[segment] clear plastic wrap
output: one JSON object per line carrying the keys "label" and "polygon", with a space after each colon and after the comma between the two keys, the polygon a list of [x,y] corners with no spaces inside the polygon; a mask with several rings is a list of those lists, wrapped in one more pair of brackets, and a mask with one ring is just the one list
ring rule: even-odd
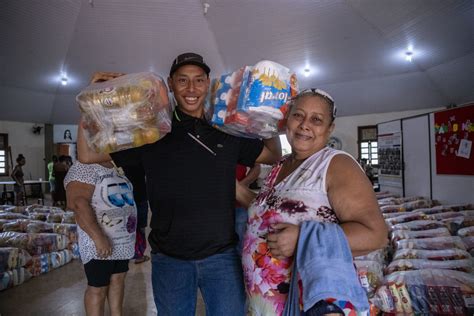
{"label": "clear plastic wrap", "polygon": [[393,261],[403,259],[424,259],[436,261],[459,260],[472,258],[468,252],[464,250],[453,248],[455,249],[432,250],[410,249],[401,249],[396,251],[393,256]]}
{"label": "clear plastic wrap", "polygon": [[32,276],[30,272],[26,269],[22,267],[18,268],[0,273],[0,291],[19,285],[30,279]]}
{"label": "clear plastic wrap", "polygon": [[0,247],[0,273],[27,265],[31,259],[31,257],[25,250],[17,248],[11,247]]}
{"label": "clear plastic wrap", "polygon": [[453,315],[457,316],[472,315],[474,311],[473,299],[474,289],[474,275],[467,273],[458,271],[435,269],[396,272],[387,276],[386,277],[383,285],[378,288],[376,294],[370,301],[386,313],[394,313],[406,315]]}
{"label": "clear plastic wrap", "polygon": [[474,236],[474,226],[472,226],[468,227],[462,228],[457,231],[457,235],[461,237],[463,237]]}
{"label": "clear plastic wrap", "polygon": [[162,78],[152,73],[142,72],[144,73],[128,74],[108,81],[92,84],[83,90],[76,98],[84,118],[83,122],[85,131],[85,137],[88,144],[94,151],[108,153],[153,143],[160,139],[171,130],[171,107],[168,97],[166,86]]}
{"label": "clear plastic wrap", "polygon": [[410,230],[412,231],[427,230],[439,228],[446,227],[446,224],[438,221],[432,220],[418,220],[414,221],[403,223],[393,225],[389,226],[389,230],[393,231],[398,230]]}
{"label": "clear plastic wrap", "polygon": [[51,270],[51,266],[50,262],[51,258],[51,253],[42,253],[44,254],[39,254],[32,256],[32,260],[31,261],[26,267],[27,270],[34,276],[38,276],[41,274],[49,272]]}
{"label": "clear plastic wrap", "polygon": [[12,212],[14,211],[16,207],[12,205],[0,205],[0,212]]}
{"label": "clear plastic wrap", "polygon": [[[34,227],[38,226],[42,227],[45,223],[41,221],[26,219],[18,219],[16,220],[12,220],[9,222],[4,224],[3,227],[3,231],[5,232],[9,231],[18,232],[31,232],[29,231],[28,231],[28,227]],[[52,227],[50,227],[50,232],[52,232]],[[40,231],[33,231],[36,232],[42,232]]]}
{"label": "clear plastic wrap", "polygon": [[269,61],[262,61],[253,66],[243,67],[232,73],[223,75],[212,83],[211,98],[210,122],[217,128],[232,135],[253,138],[270,138],[278,135],[284,120],[288,107],[288,100],[297,93],[297,82],[295,74],[282,65]]}
{"label": "clear plastic wrap", "polygon": [[457,211],[457,212],[465,210],[474,210],[474,204],[466,203],[462,204],[456,204],[442,205],[434,206],[433,209],[449,209],[452,211]]}
{"label": "clear plastic wrap", "polygon": [[27,225],[26,230],[26,232],[29,233],[53,233],[53,225],[50,223],[43,222],[39,221],[32,221]]}
{"label": "clear plastic wrap", "polygon": [[456,249],[466,250],[466,248],[463,243],[463,242],[459,236],[451,236],[449,237],[439,237],[419,239],[406,239],[400,240],[396,242],[396,249],[412,249],[431,250]]}
{"label": "clear plastic wrap", "polygon": [[59,234],[67,236],[70,243],[74,243],[78,242],[77,224],[60,224],[58,223],[53,225],[53,232]]}
{"label": "clear plastic wrap", "polygon": [[415,270],[428,269],[446,269],[465,272],[470,274],[473,270],[472,261],[470,257],[469,259],[453,260],[441,261],[422,259],[401,259],[392,261],[385,269],[385,274],[390,274],[394,272],[401,271]]}
{"label": "clear plastic wrap", "polygon": [[465,236],[467,237],[462,237],[462,241],[467,251],[472,255],[474,255],[474,236]]}
{"label": "clear plastic wrap", "polygon": [[372,297],[375,293],[376,288],[382,284],[383,280],[383,267],[380,263],[376,261],[364,260],[354,260],[354,264],[355,264],[360,282],[362,286],[365,290],[368,296],[368,297]]}
{"label": "clear plastic wrap", "polygon": [[431,215],[434,219],[439,220],[440,220],[457,217],[462,216],[467,216],[474,217],[474,211],[468,210],[464,210],[466,211],[453,211],[440,213]]}
{"label": "clear plastic wrap", "polygon": [[8,220],[15,219],[27,219],[30,218],[26,215],[18,213],[10,212],[0,212],[0,219]]}
{"label": "clear plastic wrap", "polygon": [[397,224],[406,223],[414,221],[425,220],[433,220],[433,218],[431,215],[427,215],[421,212],[408,212],[410,213],[403,214],[396,216],[388,218],[385,218],[385,221],[389,227]]}
{"label": "clear plastic wrap", "polygon": [[447,226],[450,231],[452,235],[456,235],[459,229],[463,228],[468,227],[474,226],[474,216],[465,216],[461,214],[459,214],[459,216],[442,219],[439,221],[441,222]]}
{"label": "clear plastic wrap", "polygon": [[404,197],[394,198],[393,201],[396,204],[401,204],[409,202],[411,202],[419,200],[425,200],[425,198],[421,196],[413,196],[409,197]]}
{"label": "clear plastic wrap", "polygon": [[381,266],[384,266],[387,260],[388,252],[387,253],[387,248],[382,248],[369,253],[368,255],[354,257],[354,260],[361,261],[374,261],[378,262]]}
{"label": "clear plastic wrap", "polygon": [[52,252],[50,255],[50,270],[55,269],[64,265],[72,260],[72,252],[67,249],[56,252]]}
{"label": "clear plastic wrap", "polygon": [[446,227],[437,228],[428,230],[419,230],[415,231],[409,230],[395,230],[391,232],[391,238],[392,244],[396,242],[403,239],[420,239],[438,237],[447,237],[451,236],[449,231]]}
{"label": "clear plastic wrap", "polygon": [[72,211],[66,211],[63,215],[63,217],[61,223],[66,224],[76,224],[75,215],[76,214]]}
{"label": "clear plastic wrap", "polygon": [[0,247],[14,247],[24,249],[31,255],[37,255],[54,251],[65,249],[69,241],[67,237],[63,235],[51,233],[31,233],[9,232],[0,233]]}
{"label": "clear plastic wrap", "polygon": [[60,213],[56,213],[50,212],[52,213],[49,213],[46,219],[47,222],[50,223],[61,223],[62,221],[64,212]]}

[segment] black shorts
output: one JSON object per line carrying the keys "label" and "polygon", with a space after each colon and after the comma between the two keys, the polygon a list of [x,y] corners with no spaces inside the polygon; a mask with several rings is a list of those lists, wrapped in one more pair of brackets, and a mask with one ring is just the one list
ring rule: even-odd
{"label": "black shorts", "polygon": [[91,259],[88,263],[84,264],[84,269],[88,282],[88,286],[99,287],[109,286],[112,274],[116,274],[126,272],[129,270],[128,266],[129,260],[101,260]]}

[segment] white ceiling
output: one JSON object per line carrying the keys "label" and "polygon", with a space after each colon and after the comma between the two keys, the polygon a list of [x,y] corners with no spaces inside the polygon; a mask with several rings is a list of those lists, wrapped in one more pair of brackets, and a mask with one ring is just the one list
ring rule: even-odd
{"label": "white ceiling", "polygon": [[[289,67],[300,74],[307,65],[313,70],[310,77],[299,76],[301,88],[318,87],[329,91],[335,98],[341,116],[428,108],[474,101],[474,1],[424,0],[247,0],[183,0],[175,1],[153,0],[3,0],[0,13],[0,119],[43,123],[72,124],[77,122],[79,115],[74,96],[87,85],[94,71],[134,72],[154,71],[166,78],[173,58],[180,53],[192,51],[202,54],[212,69],[211,77],[263,59],[273,60]],[[404,52],[411,44],[415,54],[412,63],[404,61]],[[70,80],[67,86],[60,86],[60,73],[65,72]],[[203,2],[211,4],[207,13],[203,14]]]}

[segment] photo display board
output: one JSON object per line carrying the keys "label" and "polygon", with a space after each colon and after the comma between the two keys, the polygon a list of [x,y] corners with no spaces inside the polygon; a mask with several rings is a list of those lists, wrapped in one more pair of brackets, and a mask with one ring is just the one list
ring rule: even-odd
{"label": "photo display board", "polygon": [[400,119],[395,121],[381,123],[377,125],[378,135],[378,148],[379,170],[379,182],[381,191],[386,191],[403,195],[404,190],[403,186],[402,138],[401,123]]}

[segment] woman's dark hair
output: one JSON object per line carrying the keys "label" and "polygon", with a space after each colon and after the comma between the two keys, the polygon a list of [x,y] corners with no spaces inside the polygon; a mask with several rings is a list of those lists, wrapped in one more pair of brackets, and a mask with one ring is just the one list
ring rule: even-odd
{"label": "woman's dark hair", "polygon": [[19,163],[20,161],[25,159],[25,157],[21,154],[20,153],[16,159],[16,162]]}
{"label": "woman's dark hair", "polygon": [[67,128],[64,132],[64,139],[68,139],[66,138],[72,139],[72,134],[70,130],[68,129]]}

